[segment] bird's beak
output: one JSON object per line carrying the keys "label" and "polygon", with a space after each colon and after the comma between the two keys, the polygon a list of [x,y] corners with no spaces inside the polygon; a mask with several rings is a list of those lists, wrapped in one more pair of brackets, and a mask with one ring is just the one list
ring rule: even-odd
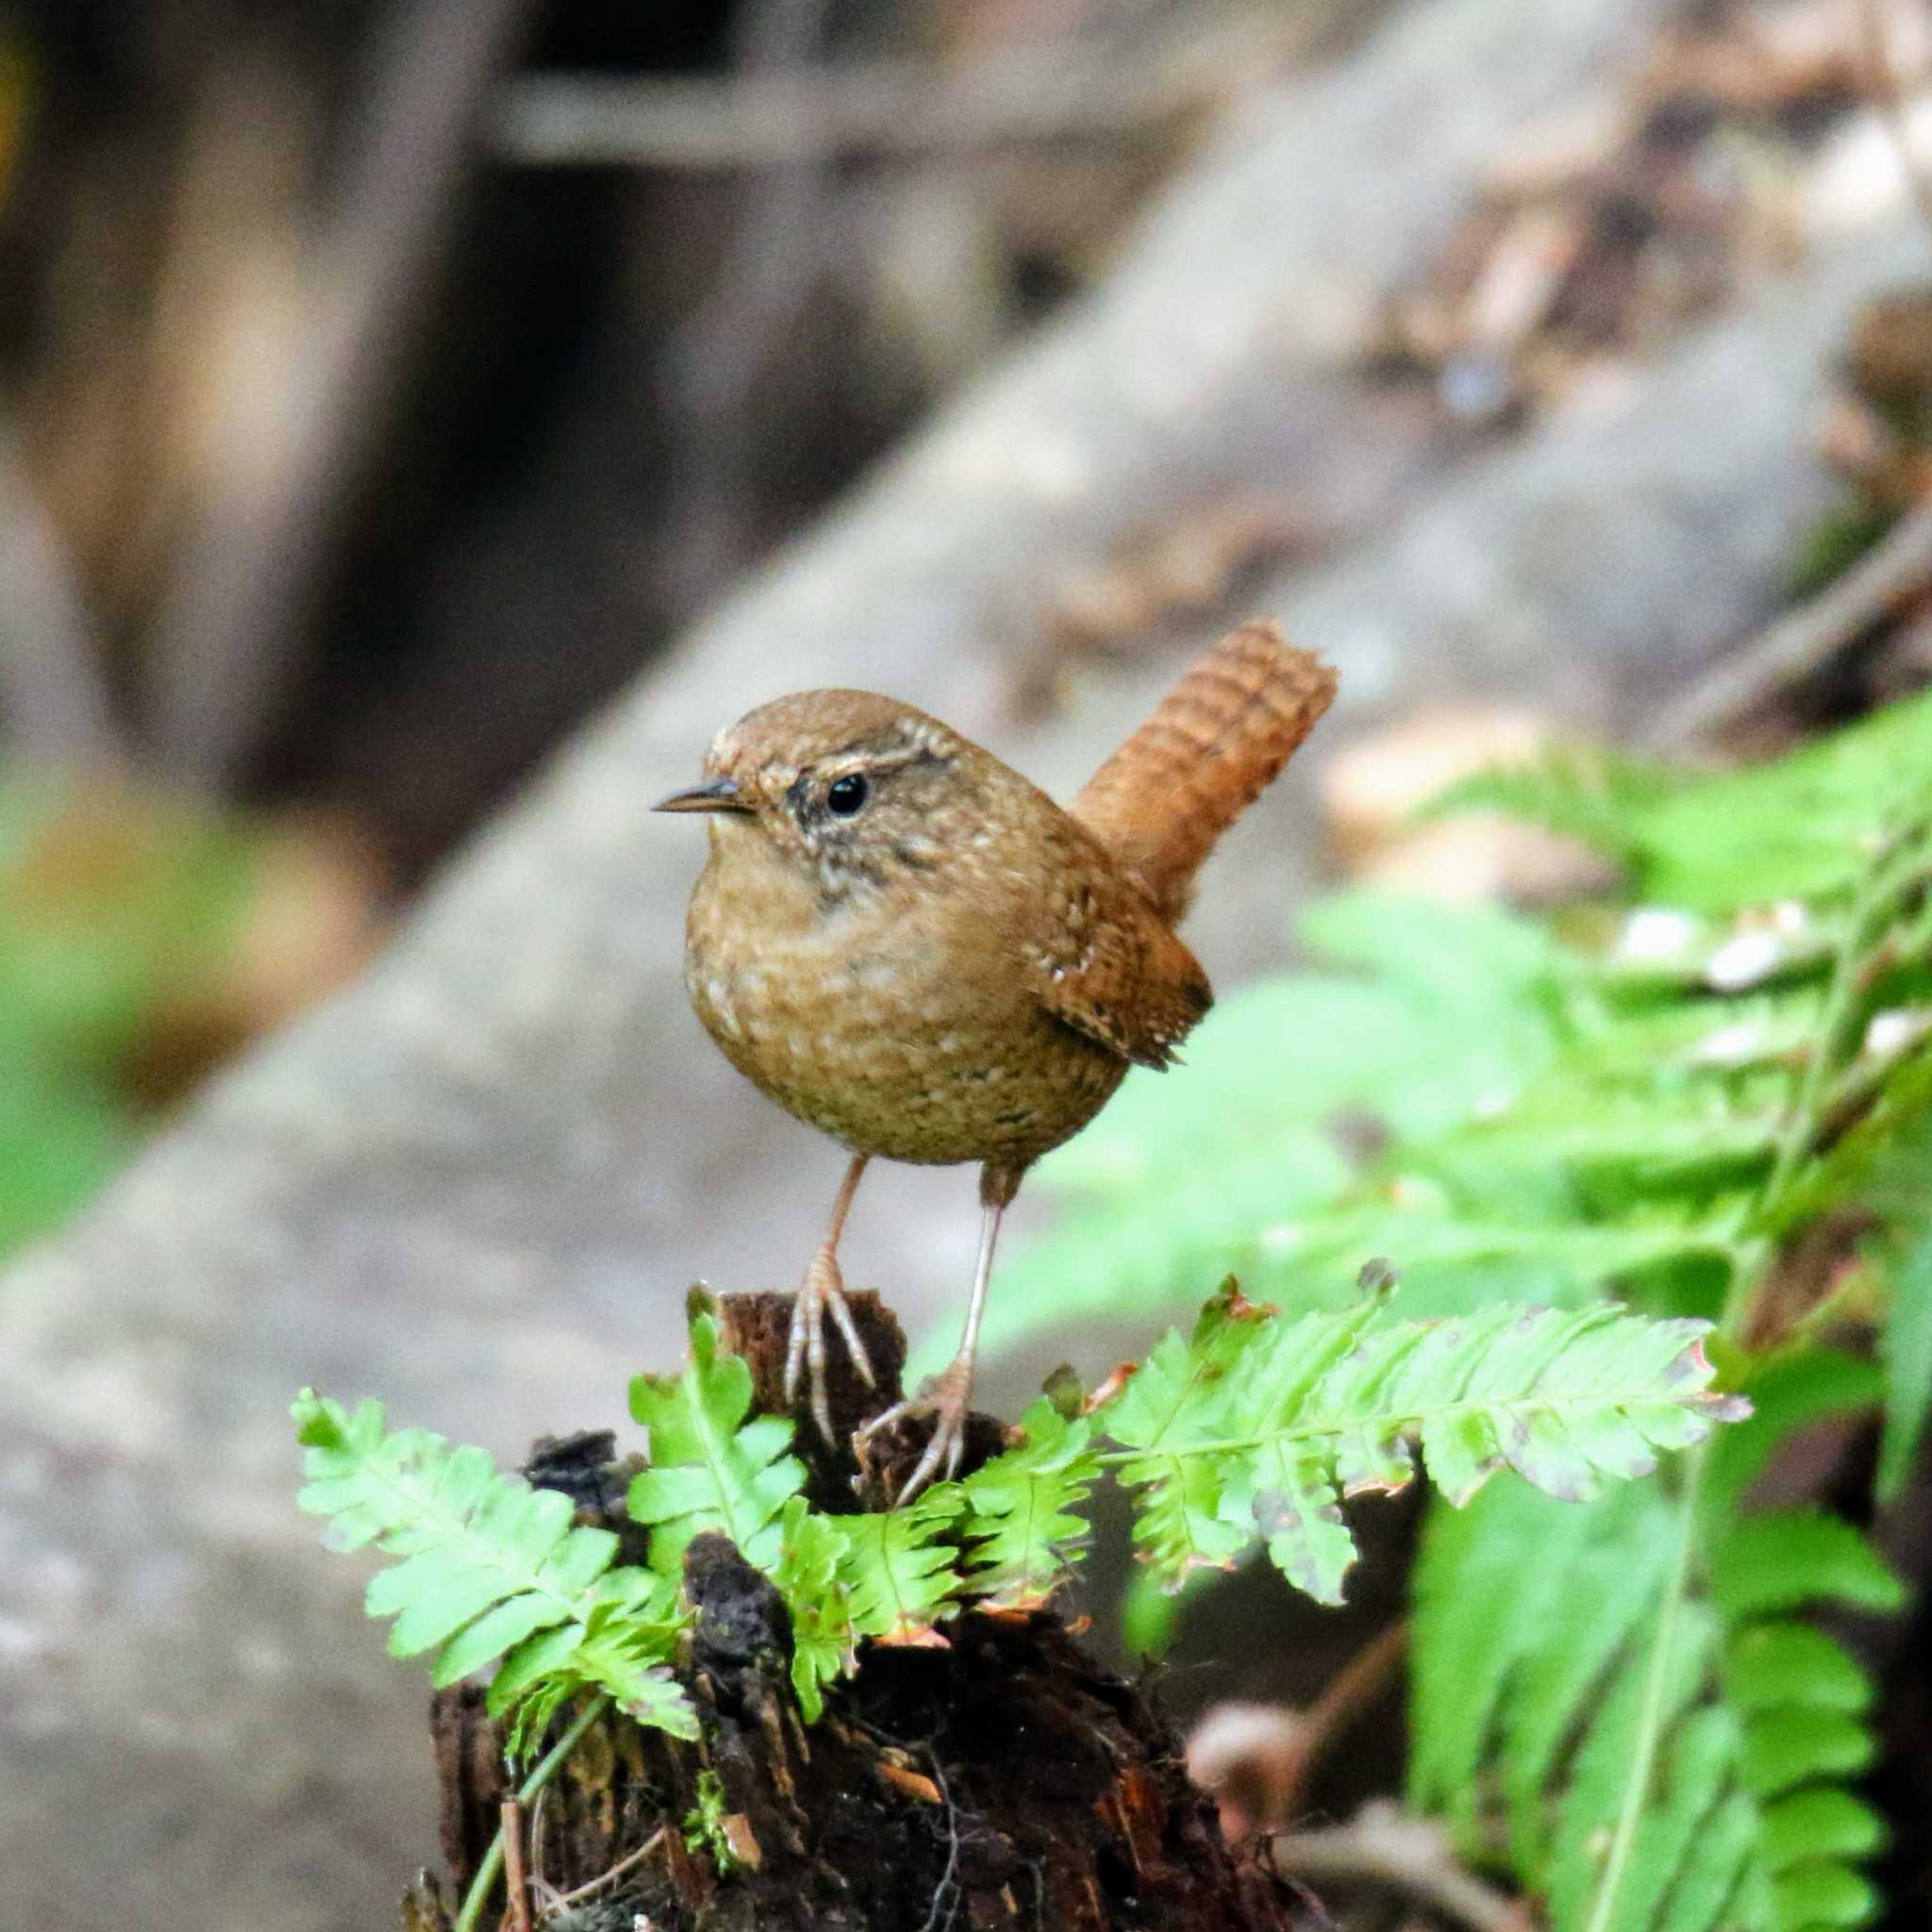
{"label": "bird's beak", "polygon": [[750,814],[756,808],[741,792],[735,782],[727,777],[719,777],[670,794],[652,808],[658,811],[674,812],[718,812]]}

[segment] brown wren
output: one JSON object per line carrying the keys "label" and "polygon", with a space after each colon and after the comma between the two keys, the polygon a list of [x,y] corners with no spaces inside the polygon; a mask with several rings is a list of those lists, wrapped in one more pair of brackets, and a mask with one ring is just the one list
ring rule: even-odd
{"label": "brown wren", "polygon": [[698,1018],[733,1064],[772,1099],[851,1149],[852,1158],[793,1309],[786,1377],[788,1400],[808,1368],[812,1414],[829,1440],[824,1320],[829,1310],[866,1381],[873,1374],[844,1302],[836,1252],[852,1198],[869,1159],[981,1164],[982,1233],[962,1343],[951,1366],[927,1391],[872,1420],[862,1439],[909,1412],[932,1412],[936,1428],[900,1500],[957,1466],[984,1301],[1001,1217],[1030,1164],[1091,1122],[1134,1063],[1162,1069],[1212,1002],[1208,977],[1175,932],[1197,870],[1221,834],[1274,776],[1332,700],[1336,676],[1311,654],[1286,645],[1273,623],[1240,626],[1202,657],[1065,810],[991,753],[910,705],[864,691],[823,689],[768,702],[719,734],[705,761],[705,780],[656,808],[710,815],[709,856],[690,902],[684,974]]}

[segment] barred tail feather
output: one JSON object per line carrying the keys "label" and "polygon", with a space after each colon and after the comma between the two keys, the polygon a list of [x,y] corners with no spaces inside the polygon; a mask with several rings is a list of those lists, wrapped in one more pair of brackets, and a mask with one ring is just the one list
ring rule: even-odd
{"label": "barred tail feather", "polygon": [[1334,699],[1337,674],[1311,653],[1288,644],[1274,622],[1251,622],[1232,631],[1192,665],[1142,725],[1103,765],[1069,808],[1141,882],[1171,923],[1186,912],[1196,872],[1223,833],[1273,780]]}

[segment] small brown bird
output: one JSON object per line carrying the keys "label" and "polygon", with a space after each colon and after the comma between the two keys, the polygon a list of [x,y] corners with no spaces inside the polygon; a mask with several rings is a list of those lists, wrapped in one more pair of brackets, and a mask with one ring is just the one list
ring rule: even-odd
{"label": "small brown bird", "polygon": [[813,1415],[828,1439],[824,1319],[829,1309],[866,1380],[872,1373],[844,1301],[836,1251],[853,1196],[869,1159],[981,1164],[982,1233],[963,1339],[953,1363],[926,1391],[873,1420],[863,1437],[909,1412],[933,1413],[936,1429],[900,1500],[957,1463],[999,1220],[1031,1163],[1087,1125],[1135,1063],[1161,1069],[1212,1001],[1207,975],[1175,931],[1198,868],[1221,834],[1274,776],[1333,699],[1335,674],[1310,654],[1287,646],[1273,623],[1239,627],[1205,655],[1065,809],[990,753],[910,705],[859,691],[810,691],[765,704],[719,735],[705,762],[705,782],[666,798],[657,809],[711,814],[709,857],[691,898],[685,982],[702,1023],[733,1064],[770,1097],[853,1151],[827,1230],[794,1304],[787,1370],[788,1398],[808,1367]]}

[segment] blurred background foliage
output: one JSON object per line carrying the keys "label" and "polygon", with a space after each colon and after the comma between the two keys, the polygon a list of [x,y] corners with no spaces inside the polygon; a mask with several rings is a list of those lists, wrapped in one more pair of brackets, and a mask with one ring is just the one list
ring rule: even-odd
{"label": "blurred background foliage", "polygon": [[110,803],[58,795],[18,780],[0,792],[0,1249],[53,1224],[96,1187],[121,1155],[134,1129],[142,1054],[164,1001],[207,982],[230,944],[247,878],[242,853],[203,826],[169,824],[128,800]]}
{"label": "blurred background foliage", "polygon": [[225,812],[107,778],[55,778],[29,769],[0,782],[0,1253],[58,1224],[111,1174],[146,1126],[246,1041],[290,1017],[359,966],[375,938],[366,878],[338,832]]}
{"label": "blurred background foliage", "polygon": [[[325,799],[367,822],[404,884],[688,617],[1001,345],[1092,277],[1210,101],[1307,38],[1308,12],[1262,5],[922,0],[915,6],[268,6],[166,0],[166,5],[12,7],[0,28],[0,372],[7,381],[7,461],[58,550],[37,620],[58,611],[72,628],[65,690],[8,693],[57,741],[125,740],[161,774],[252,798]],[[764,174],[747,175],[791,96],[741,93],[837,62],[856,79]],[[949,74],[1008,75],[987,127],[924,128],[919,108],[959,106]],[[619,87],[615,151],[557,147],[544,117],[580,126],[602,81]],[[884,90],[888,108],[845,127],[837,106]],[[692,125],[694,150],[649,144],[665,117]],[[1014,142],[1058,111],[1073,115],[1070,137]],[[494,63],[512,57],[525,77],[498,87]]]}

